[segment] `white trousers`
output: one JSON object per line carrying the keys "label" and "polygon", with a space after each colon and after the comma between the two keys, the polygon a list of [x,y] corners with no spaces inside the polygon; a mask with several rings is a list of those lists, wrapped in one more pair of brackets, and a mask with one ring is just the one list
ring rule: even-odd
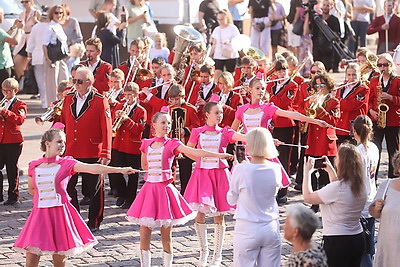
{"label": "white trousers", "polygon": [[281,252],[281,243],[279,227],[279,221],[276,220],[266,224],[264,223],[254,223],[243,220],[237,220],[235,225],[234,236],[234,267],[242,267],[261,266],[278,267],[280,266]]}
{"label": "white trousers", "polygon": [[46,61],[44,64],[44,70],[45,76],[44,74],[46,86],[46,102],[47,100],[46,106],[48,107],[51,103],[55,101],[57,97],[57,88],[59,83],[63,80],[68,80],[68,69],[66,64],[64,60],[60,60],[54,63],[54,67],[50,67]]}
{"label": "white trousers", "polygon": [[35,78],[38,86],[38,90],[40,95],[41,105],[42,108],[48,108],[47,102],[46,87],[45,79],[44,66],[43,64],[39,64],[33,66]]}
{"label": "white trousers", "polygon": [[[270,56],[271,44],[271,32],[270,27],[265,27],[263,31],[261,32],[257,31],[252,25],[251,30],[251,46],[255,47],[261,50],[266,56]],[[265,25],[269,23],[269,19],[268,17],[265,17],[261,18],[254,18],[252,24],[255,24],[260,22],[264,22]]]}

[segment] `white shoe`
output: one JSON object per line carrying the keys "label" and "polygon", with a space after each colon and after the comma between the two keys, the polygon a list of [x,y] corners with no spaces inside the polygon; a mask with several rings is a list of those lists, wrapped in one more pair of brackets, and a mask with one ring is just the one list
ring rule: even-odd
{"label": "white shoe", "polygon": [[164,251],[163,254],[163,266],[166,267],[172,267],[173,257],[173,255],[172,254],[168,254],[168,253]]}
{"label": "white shoe", "polygon": [[215,239],[214,251],[213,255],[212,260],[209,266],[212,267],[217,267],[221,266],[222,258],[222,248],[224,240],[225,232],[225,226],[223,225],[215,224],[215,229],[214,233]]}
{"label": "white shoe", "polygon": [[150,267],[151,265],[151,255],[150,251],[142,250],[140,252],[140,259],[141,267]]}
{"label": "white shoe", "polygon": [[207,236],[207,226],[208,225],[204,224],[195,223],[195,227],[196,233],[198,237],[200,245],[200,255],[198,265],[199,267],[203,267],[207,266],[207,259],[209,255],[208,245]]}

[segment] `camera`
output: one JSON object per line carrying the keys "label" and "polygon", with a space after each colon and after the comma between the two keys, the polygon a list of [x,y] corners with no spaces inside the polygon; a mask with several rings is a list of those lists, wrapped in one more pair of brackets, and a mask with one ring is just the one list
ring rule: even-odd
{"label": "camera", "polygon": [[316,169],[321,169],[326,167],[325,160],[327,159],[323,158],[317,158],[316,160],[315,158],[314,167]]}

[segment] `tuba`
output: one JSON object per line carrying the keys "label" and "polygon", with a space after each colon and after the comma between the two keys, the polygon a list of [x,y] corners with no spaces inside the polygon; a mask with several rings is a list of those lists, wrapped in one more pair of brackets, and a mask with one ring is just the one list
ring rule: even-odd
{"label": "tuba", "polygon": [[389,106],[383,101],[381,96],[382,94],[382,83],[383,71],[379,77],[379,82],[377,88],[377,106],[378,112],[377,123],[377,127],[382,129],[386,127],[387,118],[386,115],[389,109]]}
{"label": "tuba", "polygon": [[177,74],[176,77],[180,82],[183,78],[184,73],[184,69],[186,66],[188,57],[189,57],[187,50],[191,44],[203,41],[203,38],[199,32],[193,28],[187,26],[181,25],[177,25],[174,27],[174,31],[178,38],[176,43],[175,50],[175,54],[173,60],[172,65],[175,69]]}

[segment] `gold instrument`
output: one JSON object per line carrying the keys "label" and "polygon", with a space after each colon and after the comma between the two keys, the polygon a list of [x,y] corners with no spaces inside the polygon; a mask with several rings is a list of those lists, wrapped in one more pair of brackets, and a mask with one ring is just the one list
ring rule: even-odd
{"label": "gold instrument", "polygon": [[4,108],[7,101],[7,99],[8,98],[4,97],[3,98],[0,102],[0,108]]}
{"label": "gold instrument", "polygon": [[116,91],[115,87],[112,87],[107,93],[107,97],[106,97],[109,102],[111,100],[113,95]]}
{"label": "gold instrument", "polygon": [[187,60],[189,56],[188,49],[191,44],[201,42],[203,39],[201,34],[193,28],[187,26],[181,25],[177,25],[174,27],[174,31],[178,38],[175,48],[175,53],[172,64],[176,71],[176,78],[179,82],[183,80],[184,70],[187,64]]}
{"label": "gold instrument", "polygon": [[310,60],[310,56],[307,56],[292,74],[291,73],[290,79],[293,80],[299,73],[304,67],[308,60]]}
{"label": "gold instrument", "polygon": [[269,80],[271,77],[275,72],[275,63],[280,60],[285,60],[285,59],[280,53],[276,53],[275,56],[276,60],[272,63],[272,67],[270,67],[266,72],[265,70],[264,77],[265,80]]}
{"label": "gold instrument", "polygon": [[367,74],[371,72],[372,70],[377,69],[377,63],[378,57],[374,54],[373,53],[368,51],[366,54],[366,57],[367,61],[360,69],[360,79],[364,82],[365,82],[369,83],[368,79]]}
{"label": "gold instrument", "polygon": [[55,105],[51,107],[44,113],[41,116],[35,117],[35,120],[36,124],[41,125],[43,125],[45,121],[49,121],[53,119],[56,115],[60,116],[61,115],[64,99],[60,100],[55,104]]}
{"label": "gold instrument", "polygon": [[195,106],[197,110],[199,109],[200,105],[198,103],[201,98],[202,100],[201,94],[202,96],[205,84],[203,83],[201,83],[200,86],[198,94],[198,98],[196,102],[196,105]]}
{"label": "gold instrument", "polygon": [[259,49],[255,47],[251,46],[251,41],[250,39],[247,35],[241,34],[234,37],[231,42],[232,48],[237,51],[239,51],[239,54],[241,57],[246,56],[250,56],[256,60],[260,60],[265,58],[265,54]]}
{"label": "gold instrument", "polygon": [[[181,131],[184,127],[184,123],[183,118],[178,116],[178,111],[176,110],[173,111],[175,127],[176,138],[183,143],[185,143],[184,136],[182,136]],[[176,157],[177,159],[181,159],[184,158],[182,154],[180,152]]]}
{"label": "gold instrument", "polygon": [[120,111],[121,111],[120,115],[119,116],[114,122],[112,126],[112,133],[113,137],[115,137],[118,130],[122,125],[124,121],[125,117],[126,116],[130,106],[127,100],[127,102],[124,103],[124,105]]}
{"label": "gold instrument", "polygon": [[145,81],[153,78],[153,75],[151,71],[147,69],[143,68],[141,69],[139,69],[136,73],[135,80]]}
{"label": "gold instrument", "polygon": [[[315,93],[306,98],[308,99],[312,98],[310,106],[307,108],[306,112],[306,116],[313,118],[315,118],[317,114],[317,108],[323,105],[323,103],[327,100],[330,95],[330,93],[324,94],[319,93],[315,94]],[[307,132],[308,126],[308,122],[303,122],[300,126],[299,132],[303,133]]]}
{"label": "gold instrument", "polygon": [[384,72],[382,70],[382,72],[379,77],[379,83],[377,87],[377,106],[378,112],[377,123],[377,127],[382,129],[386,127],[387,118],[386,113],[388,112],[389,108],[389,107],[382,99],[382,80]]}

